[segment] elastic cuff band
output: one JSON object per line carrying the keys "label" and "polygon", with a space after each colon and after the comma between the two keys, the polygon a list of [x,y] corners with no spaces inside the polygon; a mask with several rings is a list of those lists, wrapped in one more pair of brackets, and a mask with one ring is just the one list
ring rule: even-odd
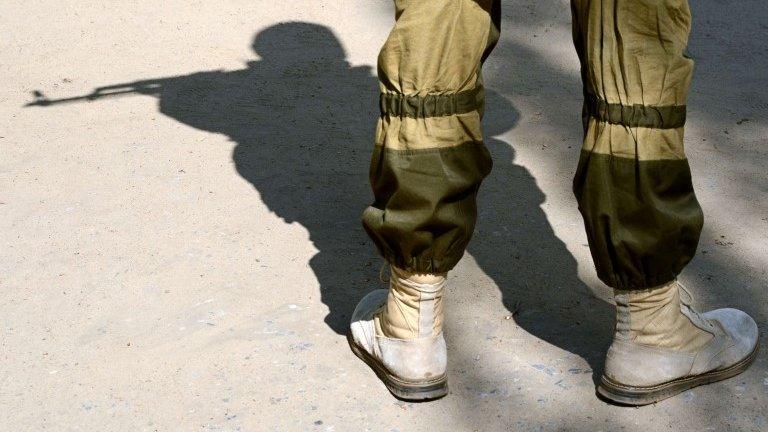
{"label": "elastic cuff band", "polygon": [[410,273],[425,274],[437,274],[446,273],[454,268],[457,263],[461,259],[461,255],[457,257],[447,257],[443,259],[436,259],[432,257],[412,257],[408,260],[404,259],[398,255],[385,251],[380,251],[384,259],[391,265]]}
{"label": "elastic cuff band", "polygon": [[411,95],[405,95],[397,93],[380,93],[380,106],[381,114],[385,116],[419,118],[447,116],[481,110],[484,102],[484,89],[480,85],[474,89],[456,93],[446,94],[429,94],[425,96]]}
{"label": "elastic cuff band", "polygon": [[599,120],[613,124],[618,124],[630,127],[640,127],[662,129],[673,129],[683,127],[686,121],[686,105],[650,106],[637,104],[631,105],[626,105],[611,103],[601,99],[595,95],[587,93],[585,97],[585,110],[590,116]]}

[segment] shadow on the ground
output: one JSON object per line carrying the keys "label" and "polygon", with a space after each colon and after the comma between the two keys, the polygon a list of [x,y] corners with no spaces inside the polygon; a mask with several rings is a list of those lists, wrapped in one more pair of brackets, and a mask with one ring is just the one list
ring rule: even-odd
{"label": "shadow on the ground", "polygon": [[[232,71],[210,71],[98,88],[89,96],[55,101],[41,98],[32,105],[44,105],[135,93],[156,96],[162,113],[186,125],[227,136],[237,144],[232,154],[238,173],[251,183],[270,210],[288,223],[297,222],[307,229],[317,253],[308,263],[319,281],[322,301],[330,309],[325,322],[337,333],[346,333],[349,316],[357,300],[377,283],[370,280],[378,263],[373,256],[371,245],[360,226],[360,214],[371,198],[366,174],[372,146],[373,123],[377,114],[377,82],[370,68],[350,66],[343,48],[330,29],[316,24],[296,22],[275,25],[257,34],[252,47],[262,60],[249,62],[244,69]],[[493,171],[483,187],[478,234],[468,249],[480,266],[496,283],[502,292],[505,306],[515,313],[515,322],[533,335],[584,358],[598,371],[609,321],[604,303],[589,296],[578,278],[576,261],[555,234],[540,206],[546,197],[525,167],[515,164],[513,147],[493,137],[486,142],[495,159]],[[519,112],[505,99],[489,89],[486,128],[487,137],[497,136],[516,126]],[[261,285],[278,291],[286,288]]]}
{"label": "shadow on the ground", "polygon": [[541,206],[546,196],[537,186],[535,179],[523,166],[514,163],[515,150],[506,143],[490,138],[487,143],[494,158],[494,170],[483,186],[480,215],[477,232],[468,249],[481,269],[495,282],[501,292],[504,305],[518,325],[532,335],[562,349],[582,357],[590,365],[594,382],[598,379],[602,371],[604,356],[612,335],[613,307],[592,295],[577,275],[577,262],[560,239],[555,234]]}
{"label": "shadow on the ground", "polygon": [[[330,29],[321,25],[299,22],[276,24],[260,32],[254,38],[252,48],[261,60],[248,62],[245,68],[232,71],[206,71],[188,75],[146,80],[97,88],[88,96],[53,101],[41,98],[30,105],[46,105],[134,94],[150,95],[157,98],[160,112],[182,123],[199,129],[224,135],[236,143],[232,155],[238,174],[251,183],[265,205],[287,223],[297,222],[306,228],[317,253],[308,263],[320,283],[322,301],[330,309],[325,321],[336,333],[346,333],[350,313],[363,293],[376,286],[371,277],[378,265],[371,253],[371,246],[361,227],[360,214],[371,198],[367,175],[375,119],[378,113],[377,81],[368,66],[350,66],[342,46]],[[278,292],[288,289],[254,281],[254,285]],[[255,216],[242,215],[256,225],[262,222]],[[259,199],[253,196],[241,199]]]}

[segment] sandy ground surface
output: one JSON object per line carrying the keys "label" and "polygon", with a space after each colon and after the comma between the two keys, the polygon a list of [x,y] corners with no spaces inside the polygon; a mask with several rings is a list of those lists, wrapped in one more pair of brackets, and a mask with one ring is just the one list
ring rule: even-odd
{"label": "sandy ground surface", "polygon": [[[742,376],[639,409],[611,406],[595,398],[594,388],[611,335],[613,316],[606,289],[596,280],[570,186],[579,146],[580,87],[567,1],[505,1],[503,39],[485,68],[490,94],[486,134],[496,165],[481,194],[481,220],[470,250],[450,278],[447,311],[451,394],[435,403],[413,404],[393,400],[371,371],[349,352],[343,333],[355,302],[377,285],[379,261],[361,228],[358,215],[371,199],[366,180],[376,106],[375,56],[393,20],[391,5],[384,0],[130,1],[41,0],[0,4],[0,376],[0,431],[556,431],[768,431],[768,362],[765,354]],[[687,146],[706,223],[699,254],[682,276],[702,308],[728,306],[746,309],[768,331],[768,151],[767,8],[761,0],[692,2],[695,22],[689,50],[698,65],[690,99]],[[39,98],[69,98],[90,94],[95,96],[47,106],[25,106]]]}

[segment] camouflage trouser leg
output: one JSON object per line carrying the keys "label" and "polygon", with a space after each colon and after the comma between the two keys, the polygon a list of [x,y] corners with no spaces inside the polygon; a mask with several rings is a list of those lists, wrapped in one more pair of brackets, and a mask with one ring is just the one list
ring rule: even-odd
{"label": "camouflage trouser leg", "polygon": [[499,5],[493,0],[396,0],[396,23],[379,55],[378,68],[381,92],[381,116],[377,124],[376,143],[370,170],[370,178],[376,201],[363,213],[363,225],[384,257],[395,266],[418,273],[440,273],[452,269],[462,256],[473,231],[476,218],[476,196],[480,183],[490,171],[492,163],[488,152],[483,144],[480,125],[484,98],[481,75],[481,64],[498,39]]}
{"label": "camouflage trouser leg", "polygon": [[574,42],[581,61],[585,101],[583,115],[585,136],[578,168],[574,181],[574,189],[585,223],[592,254],[600,279],[614,288],[635,289],[656,286],[673,280],[694,255],[703,222],[702,212],[693,191],[690,171],[683,147],[686,96],[694,63],[684,56],[691,20],[687,0],[572,0]]}

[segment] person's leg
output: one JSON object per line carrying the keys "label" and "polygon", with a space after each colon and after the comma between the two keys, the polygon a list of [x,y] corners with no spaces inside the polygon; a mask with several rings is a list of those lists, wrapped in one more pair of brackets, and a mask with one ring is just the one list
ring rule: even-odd
{"label": "person's leg", "polygon": [[350,340],[353,351],[370,365],[395,395],[408,400],[440,397],[446,393],[446,350],[442,330],[442,298],[445,275],[461,258],[473,232],[477,212],[475,199],[481,182],[491,169],[492,161],[483,143],[480,125],[484,98],[481,74],[482,63],[498,39],[500,13],[498,0],[396,0],[396,23],[381,51],[378,62],[381,96],[381,110],[369,176],[376,201],[363,212],[363,224],[381,254],[392,267],[390,289],[375,291],[364,298],[353,313]]}
{"label": "person's leg", "polygon": [[585,137],[573,188],[585,223],[590,248],[599,278],[614,289],[617,306],[616,336],[607,356],[605,371],[599,390],[605,396],[622,403],[643,404],[663,399],[693,386],[729,377],[744,370],[753,358],[757,345],[757,326],[747,314],[731,309],[700,315],[681,302],[677,276],[694,256],[703,222],[702,212],[694,194],[689,166],[683,148],[686,99],[694,62],[684,55],[692,18],[686,0],[572,0],[574,42],[581,61],[585,100],[583,114]]}
{"label": "person's leg", "polygon": [[450,271],[460,259],[473,231],[476,215],[475,197],[481,181],[491,170],[491,158],[482,142],[480,126],[484,95],[481,76],[481,63],[499,36],[491,18],[492,0],[435,0],[429,1],[397,0],[397,22],[380,53],[378,63],[381,92],[381,116],[378,123],[369,177],[376,201],[363,213],[363,224],[380,252],[391,265],[416,273],[440,273]]}

